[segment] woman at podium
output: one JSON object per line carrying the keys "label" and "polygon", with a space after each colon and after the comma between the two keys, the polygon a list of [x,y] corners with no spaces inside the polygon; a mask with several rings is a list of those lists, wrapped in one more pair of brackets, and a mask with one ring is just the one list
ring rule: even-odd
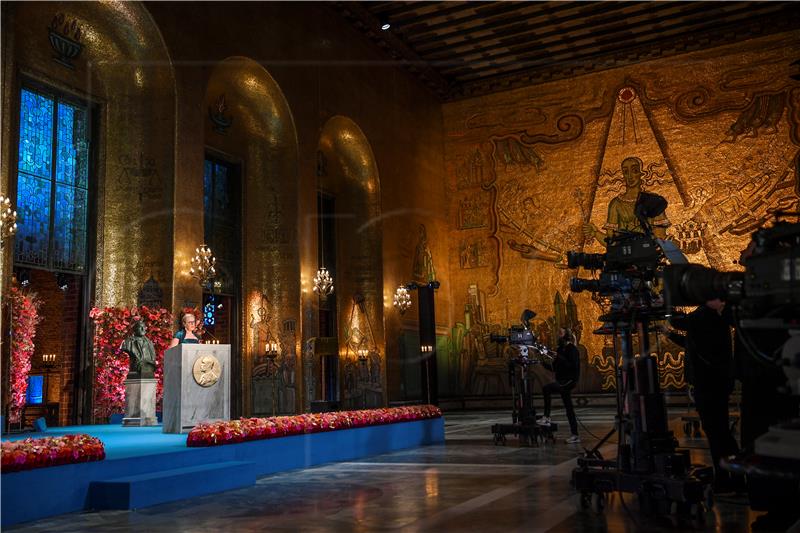
{"label": "woman at podium", "polygon": [[197,336],[193,335],[196,328],[196,319],[194,315],[190,313],[183,315],[181,322],[182,327],[176,332],[170,344],[169,349],[180,344],[196,344],[200,342]]}

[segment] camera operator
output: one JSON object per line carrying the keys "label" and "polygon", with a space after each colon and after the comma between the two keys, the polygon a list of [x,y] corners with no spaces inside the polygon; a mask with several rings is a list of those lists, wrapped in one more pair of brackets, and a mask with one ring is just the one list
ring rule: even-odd
{"label": "camera operator", "polygon": [[538,425],[549,426],[551,422],[550,416],[551,410],[551,397],[553,393],[559,393],[565,406],[567,416],[571,432],[571,436],[565,441],[571,444],[580,442],[577,425],[577,420],[571,396],[572,391],[576,385],[580,374],[580,355],[575,343],[575,337],[568,328],[560,328],[556,358],[551,362],[543,365],[553,371],[556,380],[543,386],[544,406],[544,416],[537,421]]}
{"label": "camera operator", "polygon": [[730,326],[723,314],[724,302],[718,298],[708,301],[687,315],[673,318],[669,322],[675,329],[684,331],[685,335],[669,331],[668,338],[685,349],[685,371],[687,380],[694,388],[695,403],[703,429],[707,437],[714,468],[714,493],[720,493],[742,488],[740,484],[733,482],[730,473],[720,468],[720,459],[738,453],[738,446],[729,428],[729,398],[734,388],[732,343]]}
{"label": "camera operator", "polygon": [[[791,398],[780,392],[786,385],[787,379],[785,374],[779,366],[765,364],[757,360],[757,356],[750,353],[742,340],[740,330],[736,328],[737,332],[734,349],[737,374],[742,384],[741,427],[741,438],[742,448],[753,451],[755,439],[767,432],[770,426],[783,419],[790,418],[796,415]],[[774,344],[777,348],[785,339],[785,333],[781,331],[767,330],[751,330],[746,333],[756,339],[758,345],[767,346]],[[739,262],[744,266],[754,250],[755,244],[753,241],[741,252]],[[732,315],[729,320],[735,325]]]}
{"label": "camera operator", "polygon": [[[744,331],[736,327],[734,350],[736,369],[742,384],[741,415],[741,442],[743,450],[754,451],[756,438],[768,432],[770,426],[797,415],[797,399],[786,392],[787,380],[786,374],[779,366],[766,364],[758,360],[756,355],[750,352],[741,337],[746,333],[759,347],[780,346],[788,336],[785,331],[765,330],[752,330]],[[779,480],[756,476],[748,476],[747,486],[751,509],[768,512],[754,521],[753,528],[781,529],[797,520],[799,513],[797,500],[800,490],[797,482]],[[740,264],[745,265],[754,251],[756,242],[752,241],[740,254]],[[733,325],[733,317],[729,317]]]}

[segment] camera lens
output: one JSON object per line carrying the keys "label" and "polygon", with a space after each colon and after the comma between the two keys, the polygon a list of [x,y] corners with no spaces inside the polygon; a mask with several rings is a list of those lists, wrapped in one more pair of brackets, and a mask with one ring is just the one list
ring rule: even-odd
{"label": "camera lens", "polygon": [[583,267],[590,270],[595,270],[602,269],[605,264],[605,254],[588,253],[580,252],[567,252],[567,262],[569,268],[576,268]]}
{"label": "camera lens", "polygon": [[589,291],[596,292],[600,290],[600,284],[599,280],[593,279],[585,279],[576,277],[570,278],[570,290],[573,292],[578,292]]}

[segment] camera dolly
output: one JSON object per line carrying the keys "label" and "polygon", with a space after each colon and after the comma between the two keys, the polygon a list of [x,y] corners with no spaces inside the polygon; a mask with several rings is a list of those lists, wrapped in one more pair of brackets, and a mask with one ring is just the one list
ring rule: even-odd
{"label": "camera dolly", "polygon": [[518,436],[520,444],[537,447],[549,441],[554,443],[558,425],[552,422],[546,425],[538,424],[533,399],[532,377],[531,373],[533,366],[540,363],[542,358],[549,357],[549,351],[543,346],[537,344],[527,345],[512,345],[507,349],[516,351],[518,356],[509,358],[508,367],[510,385],[512,392],[513,403],[511,424],[494,424],[491,428],[495,445],[506,445],[506,436],[510,434]]}
{"label": "camera dolly", "polygon": [[[648,335],[648,319],[646,313],[639,320],[623,322],[607,315],[600,319],[614,324],[613,334],[615,343],[619,337],[621,358],[616,368],[617,414],[615,427],[592,449],[577,461],[577,467],[573,470],[571,483],[579,495],[581,508],[591,508],[600,513],[604,509],[607,495],[615,492],[637,494],[642,513],[656,515],[677,515],[696,520],[703,520],[707,508],[713,507],[713,467],[691,464],[689,450],[677,449],[677,441],[668,426],[665,400],[659,384],[657,361],[650,354]],[[618,435],[618,453],[616,459],[606,460],[600,454],[599,449],[614,432]],[[634,328],[638,333],[640,354],[634,358],[632,332]]]}

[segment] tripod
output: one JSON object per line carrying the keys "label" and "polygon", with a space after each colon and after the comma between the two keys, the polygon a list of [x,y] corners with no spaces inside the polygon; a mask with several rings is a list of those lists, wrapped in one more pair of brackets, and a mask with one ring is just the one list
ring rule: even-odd
{"label": "tripod", "polygon": [[[587,450],[585,457],[579,458],[577,468],[573,469],[572,482],[579,494],[582,508],[591,506],[599,513],[604,507],[607,493],[624,492],[637,494],[642,512],[653,514],[683,514],[699,520],[703,517],[704,503],[711,504],[712,467],[691,465],[688,450],[678,450],[676,438],[669,429],[664,396],[660,389],[657,361],[650,353],[649,336],[649,324],[654,320],[663,318],[663,314],[645,311],[614,312],[599,319],[614,325],[611,330],[602,332],[614,336],[616,375],[617,407],[616,426],[591,450]],[[617,456],[615,460],[602,459],[599,449],[615,432],[618,436]],[[633,348],[634,334],[638,340],[639,352],[635,357]]]}

